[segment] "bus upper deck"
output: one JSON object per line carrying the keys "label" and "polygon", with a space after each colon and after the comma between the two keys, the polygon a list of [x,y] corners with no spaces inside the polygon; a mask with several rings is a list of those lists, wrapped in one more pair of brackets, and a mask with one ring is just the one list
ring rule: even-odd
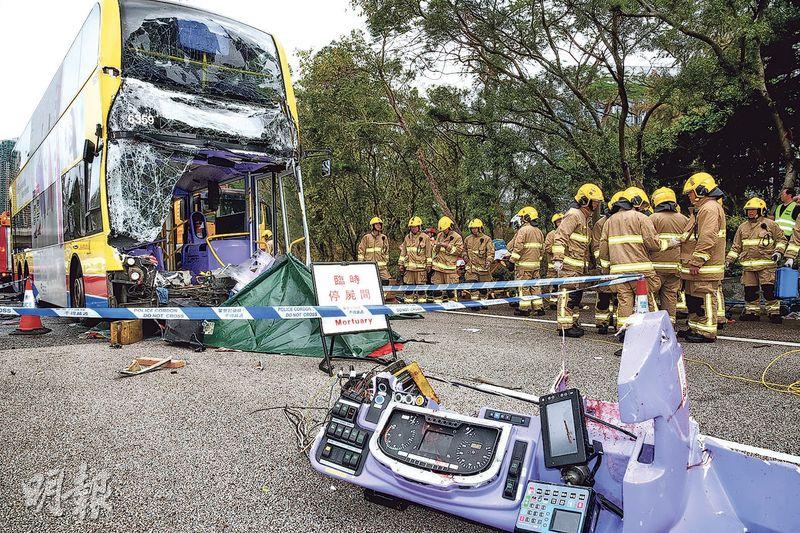
{"label": "bus upper deck", "polygon": [[[266,247],[265,235],[272,235],[269,249],[285,252],[297,237],[305,237],[305,257],[309,251],[299,163],[300,153],[296,108],[285,55],[273,36],[227,18],[190,7],[152,0],[102,0],[92,11],[16,147],[21,170],[11,186],[15,275],[33,275],[43,301],[55,305],[98,306],[153,302],[154,292],[143,286],[154,276],[140,276],[140,268],[190,270],[193,275],[227,264],[235,264]],[[235,204],[235,212],[215,212],[229,207]]]}

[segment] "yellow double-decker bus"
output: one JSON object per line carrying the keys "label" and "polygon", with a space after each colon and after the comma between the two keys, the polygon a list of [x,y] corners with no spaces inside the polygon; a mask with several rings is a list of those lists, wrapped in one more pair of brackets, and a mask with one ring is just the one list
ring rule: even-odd
{"label": "yellow double-decker bus", "polygon": [[225,17],[186,6],[151,0],[102,0],[94,6],[15,147],[19,170],[10,187],[14,273],[17,278],[33,277],[41,302],[55,306],[92,307],[145,304],[154,302],[154,280],[160,271],[184,270],[194,276],[245,260],[260,249],[278,253],[289,250],[291,242],[305,240],[305,257],[308,262],[309,250],[303,198],[297,113],[286,56],[272,35]]}

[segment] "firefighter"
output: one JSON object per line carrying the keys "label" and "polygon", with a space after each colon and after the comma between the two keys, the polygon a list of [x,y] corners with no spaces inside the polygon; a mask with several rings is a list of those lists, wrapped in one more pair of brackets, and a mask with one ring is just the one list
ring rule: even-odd
{"label": "firefighter", "polygon": [[[427,274],[432,268],[432,243],[428,235],[421,231],[422,221],[419,216],[412,216],[408,223],[409,232],[405,237],[400,246],[400,253],[398,261],[398,269],[403,278],[403,283],[409,285],[424,285],[427,281]],[[423,292],[406,292],[406,301],[421,303],[427,301]]]}
{"label": "firefighter", "polygon": [[[534,223],[538,218],[538,212],[534,207],[525,206],[517,214],[520,218],[522,225],[515,236],[510,259],[514,266],[515,280],[531,280],[539,277],[541,265],[541,258],[544,242],[544,236],[542,232]],[[529,316],[532,309],[539,316],[544,315],[541,298],[536,298],[532,300],[528,299],[520,300],[518,309],[514,313],[518,315]],[[519,297],[541,294],[541,287],[519,287]]]}
{"label": "firefighter", "polygon": [[[555,228],[547,233],[544,243],[544,253],[547,264],[547,269],[546,278],[556,278],[556,273],[554,269],[552,249],[557,229],[564,216],[563,213],[556,213],[550,218]],[[553,295],[548,298],[551,310],[556,308],[557,297]],[[555,286],[551,286],[548,292],[554,292],[557,290]]]}
{"label": "firefighter", "polygon": [[[597,298],[595,305],[595,324],[597,332],[603,335],[607,334],[610,326],[614,323],[613,318],[613,305],[612,307],[613,293],[611,287],[605,286],[596,288]],[[608,203],[608,212],[597,219],[592,228],[591,233],[592,244],[591,249],[594,259],[595,267],[599,275],[608,274],[608,266],[602,266],[600,259],[600,250],[599,245],[601,238],[604,225],[610,215],[612,207],[622,193],[615,193]]]}
{"label": "firefighter", "polygon": [[725,265],[728,269],[737,259],[743,268],[741,281],[744,287],[745,299],[745,307],[740,317],[741,321],[758,321],[761,313],[759,286],[766,302],[765,308],[771,323],[781,324],[780,303],[775,296],[775,284],[777,264],[785,251],[787,243],[782,228],[774,221],[766,218],[767,205],[761,198],[750,198],[743,208],[747,218],[738,228],[735,234],[731,248],[725,259]]}
{"label": "firefighter", "polygon": [[[638,205],[644,210],[649,206],[649,201],[644,201],[643,191],[629,188],[617,197],[613,207],[613,213],[604,224],[599,244],[601,265],[607,264],[611,274],[641,274],[646,278],[648,289],[648,307],[652,312],[658,309],[653,295],[658,292],[660,283],[650,259],[650,253],[667,249],[668,243],[661,242],[650,218],[633,206]],[[627,320],[634,313],[637,281],[615,285],[614,289],[618,300],[617,319],[620,326],[624,326]]]}
{"label": "firefighter", "polygon": [[269,254],[274,256],[274,249],[273,232],[269,229],[264,229],[261,233],[261,239],[258,241],[259,249]]}
{"label": "firefighter", "polygon": [[[433,272],[432,279],[432,284],[450,284],[458,282],[457,261],[463,252],[463,241],[461,235],[455,231],[453,220],[446,216],[442,216],[438,222],[438,231],[433,248],[432,268]],[[442,301],[443,297],[442,291],[435,291],[434,299],[437,303]],[[447,291],[447,300],[451,295],[451,291]]]}
{"label": "firefighter", "polygon": [[[579,188],[574,197],[575,201],[570,206],[556,231],[553,247],[553,264],[557,275],[563,277],[573,277],[585,275],[588,271],[590,252],[590,240],[589,221],[605,199],[601,190],[596,184],[586,183]],[[566,290],[562,289],[558,296],[557,311],[558,333],[568,337],[580,337],[586,332],[579,324],[580,307],[583,291],[577,290],[567,295]]]}
{"label": "firefighter", "polygon": [[[681,287],[680,268],[680,251],[677,247],[651,252],[651,258],[654,269],[660,281],[660,287],[656,297],[659,308],[668,312],[671,322],[675,325],[679,291]],[[673,190],[667,187],[662,187],[652,193],[652,203],[654,207],[654,214],[649,217],[657,232],[660,242],[667,246],[672,239],[679,239],[688,220],[686,216],[680,213],[676,196]]]}
{"label": "firefighter", "polygon": [[681,254],[681,275],[684,285],[687,307],[689,312],[688,329],[678,333],[686,342],[715,342],[717,334],[717,318],[716,309],[717,291],[724,276],[725,239],[726,235],[726,218],[723,208],[715,199],[722,197],[723,193],[712,176],[704,171],[692,175],[686,182],[683,189],[683,194],[687,195],[694,208],[680,238],[670,240],[670,246],[680,240]]}
{"label": "firefighter", "polygon": [[[495,251],[495,247],[491,238],[484,234],[484,227],[483,222],[479,219],[475,217],[468,225],[470,233],[464,241],[466,264],[465,282],[491,282],[493,278],[490,269],[494,261]],[[488,295],[488,290],[484,289],[477,291],[470,291],[469,294],[470,299],[477,300],[481,297],[486,298]]]}
{"label": "firefighter", "polygon": [[630,203],[635,210],[649,216],[652,212],[650,201],[645,191],[639,187],[633,186],[628,188],[623,192],[624,196],[630,200]]}
{"label": "firefighter", "polygon": [[358,246],[357,257],[357,261],[371,261],[377,264],[382,284],[389,285],[390,276],[388,270],[389,248],[389,240],[387,236],[382,233],[383,223],[381,218],[374,216],[369,223],[372,230],[363,236]]}
{"label": "firefighter", "polygon": [[[514,266],[510,261],[511,252],[519,230],[521,226],[521,220],[518,214],[515,214],[509,222],[509,227],[514,230],[514,234],[510,240],[506,244],[506,254],[503,260],[503,265],[511,272],[513,272]],[[519,292],[513,288],[509,288],[505,290],[506,297],[510,298],[518,296]],[[517,309],[519,306],[519,302],[513,302],[508,305],[513,309]],[[506,260],[510,260],[507,263]]]}

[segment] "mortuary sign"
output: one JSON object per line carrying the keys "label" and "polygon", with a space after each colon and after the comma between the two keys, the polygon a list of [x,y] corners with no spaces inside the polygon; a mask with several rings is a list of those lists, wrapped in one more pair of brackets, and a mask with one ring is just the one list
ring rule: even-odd
{"label": "mortuary sign", "polygon": [[317,302],[321,306],[336,306],[341,308],[346,315],[341,317],[327,317],[321,319],[322,334],[327,336],[369,331],[388,330],[387,316],[370,314],[364,311],[363,305],[384,305],[381,283],[376,264],[371,262],[360,262],[358,263],[312,263],[312,275]]}

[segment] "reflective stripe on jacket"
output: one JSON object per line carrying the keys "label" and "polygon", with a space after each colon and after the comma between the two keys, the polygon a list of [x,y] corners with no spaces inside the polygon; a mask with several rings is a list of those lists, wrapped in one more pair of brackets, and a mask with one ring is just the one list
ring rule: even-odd
{"label": "reflective stripe on jacket", "polygon": [[600,242],[600,259],[602,265],[606,260],[609,265],[610,274],[625,273],[645,273],[655,270],[649,256],[651,252],[666,249],[666,243],[662,244],[649,217],[633,209],[621,210],[608,218],[603,227]]}
{"label": "reflective stripe on jacket", "polygon": [[552,249],[554,261],[562,261],[566,269],[582,273],[586,272],[589,263],[590,245],[590,236],[587,218],[581,209],[572,207],[566,213],[557,229]]}
{"label": "reflective stripe on jacket", "polygon": [[[681,237],[681,278],[696,281],[717,281],[724,279],[724,260],[726,244],[725,238],[726,232],[726,218],[723,207],[712,197],[703,197],[697,202],[696,207],[685,227]],[[691,267],[699,267],[699,275],[692,275],[690,271]]]}
{"label": "reflective stripe on jacket", "polygon": [[436,242],[442,245],[435,244],[433,250],[433,257],[432,262],[433,270],[441,272],[457,272],[456,262],[463,252],[463,240],[461,235],[451,230],[448,236],[443,232],[437,233]]}
{"label": "reflective stripe on jacket", "polygon": [[357,261],[371,261],[376,263],[379,267],[384,268],[388,265],[389,253],[389,239],[384,233],[376,234],[371,232],[364,235],[359,243]]}
{"label": "reflective stripe on jacket", "polygon": [[540,229],[528,223],[520,228],[515,236],[513,248],[511,250],[511,260],[515,265],[515,269],[525,270],[527,271],[540,269],[541,263],[541,256],[544,244],[544,235]]}
{"label": "reflective stripe on jacket", "polygon": [[415,235],[410,232],[406,235],[400,247],[400,255],[398,260],[398,264],[405,267],[409,271],[422,271],[432,264],[432,242],[427,234],[420,232]]}
{"label": "reflective stripe on jacket", "polygon": [[791,237],[788,245],[786,249],[786,258],[790,258],[793,259],[797,257],[800,252],[800,217],[798,217]]}
{"label": "reflective stripe on jacket", "polygon": [[740,225],[735,234],[731,248],[726,257],[728,261],[738,261],[746,271],[758,271],[771,268],[776,268],[776,263],[770,258],[776,250],[782,254],[786,251],[786,239],[779,225],[775,222],[764,217],[758,217],[755,221],[747,220]]}
{"label": "reflective stripe on jacket", "polygon": [[[649,217],[657,233],[659,240],[663,243],[667,244],[671,238],[680,238],[683,231],[688,221],[688,217],[680,213],[673,211],[657,211]],[[680,271],[680,249],[677,247],[666,250],[653,251],[650,256],[654,268],[658,273],[665,274],[678,274]]]}
{"label": "reflective stripe on jacket", "polygon": [[477,237],[471,234],[464,239],[464,243],[466,266],[466,271],[476,273],[487,273],[494,259],[495,251],[495,247],[491,238],[485,234],[479,233]]}

